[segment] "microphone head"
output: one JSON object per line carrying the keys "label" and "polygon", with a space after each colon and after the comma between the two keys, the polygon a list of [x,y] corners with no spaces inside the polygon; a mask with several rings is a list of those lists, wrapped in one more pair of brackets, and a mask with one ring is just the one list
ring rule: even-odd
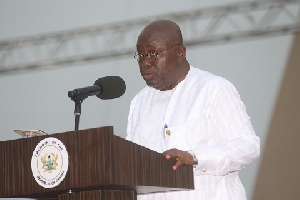
{"label": "microphone head", "polygon": [[101,87],[102,88],[102,92],[96,96],[101,99],[104,100],[117,98],[121,96],[125,93],[126,89],[125,81],[121,78],[118,76],[107,76],[105,77],[99,78],[99,79],[95,81],[94,85],[97,85]]}

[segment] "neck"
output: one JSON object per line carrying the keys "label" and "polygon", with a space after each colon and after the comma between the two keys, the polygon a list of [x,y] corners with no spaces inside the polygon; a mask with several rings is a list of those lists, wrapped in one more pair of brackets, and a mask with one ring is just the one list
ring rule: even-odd
{"label": "neck", "polygon": [[184,80],[188,73],[190,68],[186,69],[185,71],[179,78],[175,83],[175,84],[170,85],[165,87],[162,89],[160,90],[162,91],[171,90],[175,88],[180,82]]}

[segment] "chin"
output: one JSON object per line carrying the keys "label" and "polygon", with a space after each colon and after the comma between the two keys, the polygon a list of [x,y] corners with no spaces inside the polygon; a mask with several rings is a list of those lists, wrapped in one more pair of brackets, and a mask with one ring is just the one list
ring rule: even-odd
{"label": "chin", "polygon": [[148,81],[146,81],[146,83],[148,86],[158,90],[163,90],[161,89],[165,88],[160,85],[158,85],[152,82]]}
{"label": "chin", "polygon": [[158,90],[160,90],[160,87],[158,87],[152,84],[147,84],[148,86]]}

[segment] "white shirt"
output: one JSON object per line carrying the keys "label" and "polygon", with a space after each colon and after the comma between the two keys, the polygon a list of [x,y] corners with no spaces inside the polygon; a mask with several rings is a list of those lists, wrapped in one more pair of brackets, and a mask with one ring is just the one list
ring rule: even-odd
{"label": "white shirt", "polygon": [[198,159],[198,164],[194,171],[195,190],[152,194],[146,195],[138,195],[138,200],[186,200],[184,199],[193,200],[199,199],[208,200],[218,199],[227,200],[242,200],[246,199],[245,191],[238,176],[238,171],[255,161],[258,157],[260,152],[260,140],[255,134],[249,117],[237,91],[233,85],[225,79],[214,75],[191,66],[190,70],[185,79],[176,86],[173,90],[167,91],[159,91],[153,88],[147,86],[136,95],[131,103],[128,119],[127,135],[126,139],[160,153],[172,148],[176,148],[182,150],[192,150]]}

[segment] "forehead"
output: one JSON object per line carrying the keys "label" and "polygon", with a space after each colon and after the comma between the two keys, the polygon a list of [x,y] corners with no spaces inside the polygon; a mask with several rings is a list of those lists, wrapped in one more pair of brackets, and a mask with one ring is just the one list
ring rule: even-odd
{"label": "forehead", "polygon": [[138,49],[143,48],[157,48],[164,47],[169,43],[169,39],[167,34],[163,32],[154,31],[150,32],[148,31],[144,31],[146,32],[141,32],[141,33],[138,38],[137,43],[136,45]]}

